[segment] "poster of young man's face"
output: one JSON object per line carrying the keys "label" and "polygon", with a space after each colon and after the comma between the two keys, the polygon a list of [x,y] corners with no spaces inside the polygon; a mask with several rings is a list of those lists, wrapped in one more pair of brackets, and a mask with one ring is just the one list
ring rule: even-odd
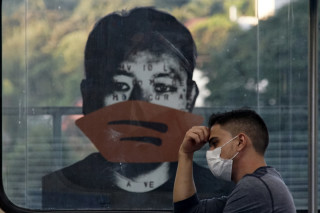
{"label": "poster of young man's face", "polygon": [[[79,207],[79,202],[85,208],[101,208],[101,196],[105,201],[105,205],[112,209],[143,209],[152,207],[172,209],[172,193],[178,158],[178,152],[186,132],[193,126],[203,124],[204,117],[191,113],[198,95],[198,88],[196,83],[193,79],[193,73],[197,54],[194,41],[188,29],[170,14],[150,8],[136,8],[124,14],[113,13],[104,17],[96,23],[87,40],[84,59],[85,69],[85,75],[80,85],[83,102],[83,116],[75,121],[76,125],[84,134],[94,146],[96,152],[91,153],[83,159],[69,166],[45,176],[43,180],[42,201],[45,208],[59,207],[64,208]],[[194,163],[195,183],[201,185],[197,189],[204,192],[223,191],[225,184],[214,184],[209,187],[203,184],[214,177],[209,170]],[[157,201],[160,195],[162,201]],[[71,192],[65,195],[65,191]]]}
{"label": "poster of young man's face", "polygon": [[[89,114],[76,122],[82,130],[91,140],[106,159],[111,162],[128,163],[150,163],[173,162],[177,161],[177,152],[184,135],[185,131],[193,125],[198,124],[202,122],[202,118],[188,112],[188,103],[193,102],[197,94],[194,82],[188,80],[187,70],[178,57],[173,54],[168,53],[158,54],[146,50],[132,53],[124,60],[119,65],[117,69],[112,76],[112,84],[111,91],[107,92],[103,99],[105,107]],[[194,90],[194,95],[187,95],[188,87]]]}
{"label": "poster of young man's face", "polygon": [[[105,80],[97,79],[100,83],[108,85],[96,87],[96,91],[104,87],[104,91],[98,91],[102,96],[102,107],[87,114],[82,118],[76,121],[77,125],[91,141],[106,160],[115,163],[114,172],[128,178],[148,176],[148,180],[161,177],[167,180],[168,163],[177,161],[177,154],[185,133],[191,126],[202,124],[203,118],[191,113],[198,91],[196,84],[192,79],[192,69],[188,61],[177,47],[158,32],[135,33],[133,37],[128,39],[134,41],[121,49],[126,53],[120,54],[122,59],[115,58],[112,54],[108,53],[108,62],[113,64],[106,65],[107,68],[100,70],[107,72]],[[122,187],[129,191],[141,191],[138,186],[133,190],[130,184],[126,184],[130,187]]]}

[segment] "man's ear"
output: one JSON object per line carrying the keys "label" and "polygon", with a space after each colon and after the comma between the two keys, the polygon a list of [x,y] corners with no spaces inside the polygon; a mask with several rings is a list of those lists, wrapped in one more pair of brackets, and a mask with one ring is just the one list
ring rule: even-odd
{"label": "man's ear", "polygon": [[247,135],[243,133],[241,133],[238,135],[239,141],[239,142],[237,146],[237,151],[239,152],[245,148],[247,146],[248,142],[249,139]]}
{"label": "man's ear", "polygon": [[187,104],[186,108],[190,113],[193,110],[197,96],[198,96],[199,92],[197,85],[195,81],[190,81],[187,86],[188,87],[187,100]]}

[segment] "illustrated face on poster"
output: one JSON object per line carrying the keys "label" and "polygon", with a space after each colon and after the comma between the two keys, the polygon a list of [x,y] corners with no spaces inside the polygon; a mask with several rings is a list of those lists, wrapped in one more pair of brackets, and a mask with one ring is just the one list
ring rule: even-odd
{"label": "illustrated face on poster", "polygon": [[187,101],[187,72],[184,67],[180,65],[178,60],[170,54],[163,54],[159,57],[146,51],[143,52],[139,52],[131,56],[126,60],[121,63],[119,69],[113,77],[114,86],[113,87],[113,92],[105,97],[104,101],[106,106],[123,101],[129,100],[143,100],[152,103],[177,109],[186,111]]}
{"label": "illustrated face on poster", "polygon": [[95,145],[102,155],[109,161],[114,162],[137,163],[147,163],[177,161],[177,153],[186,131],[194,125],[200,125],[204,119],[200,116],[194,115],[188,112],[187,107],[188,102],[187,91],[187,86],[191,87],[194,85],[187,85],[187,71],[184,67],[180,65],[178,58],[168,54],[164,54],[157,56],[147,51],[134,53],[121,63],[113,76],[113,91],[105,96],[104,101],[106,107],[89,114],[77,121],[77,125],[90,139]]}

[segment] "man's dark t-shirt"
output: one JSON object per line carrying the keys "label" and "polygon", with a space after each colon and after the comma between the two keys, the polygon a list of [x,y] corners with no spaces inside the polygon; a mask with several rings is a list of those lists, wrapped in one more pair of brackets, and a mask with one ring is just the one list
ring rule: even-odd
{"label": "man's dark t-shirt", "polygon": [[234,189],[228,197],[213,198],[209,199],[199,200],[196,194],[186,200],[180,201],[174,204],[174,213],[206,213],[213,212],[217,213],[221,212],[228,213],[258,213],[295,213],[296,211],[292,196],[280,175],[273,167],[261,167],[252,174],[244,176],[237,184]]}

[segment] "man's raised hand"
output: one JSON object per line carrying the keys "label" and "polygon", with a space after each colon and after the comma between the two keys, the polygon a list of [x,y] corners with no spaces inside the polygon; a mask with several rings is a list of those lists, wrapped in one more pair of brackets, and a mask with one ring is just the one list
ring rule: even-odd
{"label": "man's raised hand", "polygon": [[194,126],[186,132],[184,139],[180,147],[180,151],[178,151],[182,154],[192,154],[196,151],[198,150],[208,141],[210,132],[209,131],[208,127],[204,126]]}

